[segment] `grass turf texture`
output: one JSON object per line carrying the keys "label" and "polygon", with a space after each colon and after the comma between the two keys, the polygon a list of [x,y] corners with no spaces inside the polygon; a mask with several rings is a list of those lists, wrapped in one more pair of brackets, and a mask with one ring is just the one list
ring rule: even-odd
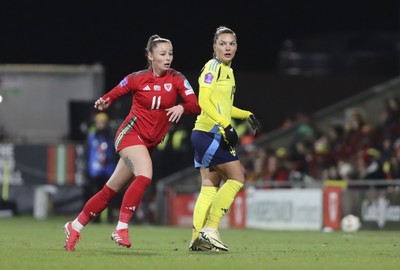
{"label": "grass turf texture", "polygon": [[154,269],[161,270],[166,269],[183,270],[206,269],[226,270],[237,269],[356,269],[398,269],[400,260],[400,233],[396,231],[361,231],[350,234],[339,232],[328,233],[318,232],[268,231],[244,229],[220,229],[221,237],[230,248],[230,252],[189,252],[188,248],[191,232],[191,228],[183,228],[130,225],[132,247],[128,249],[118,246],[110,240],[110,235],[115,226],[107,224],[89,224],[82,232],[82,238],[78,244],[75,252],[66,252],[63,247],[65,239],[62,227],[69,217],[54,217],[41,221],[28,217],[0,218],[0,270],[16,269],[20,270],[73,269]]}

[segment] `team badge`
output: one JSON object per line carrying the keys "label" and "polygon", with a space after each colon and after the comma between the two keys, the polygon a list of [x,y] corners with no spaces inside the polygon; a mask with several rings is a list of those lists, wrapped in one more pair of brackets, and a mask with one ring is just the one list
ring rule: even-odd
{"label": "team badge", "polygon": [[214,77],[212,73],[207,73],[206,75],[205,73],[204,82],[204,83],[209,84],[211,84],[213,80]]}
{"label": "team badge", "polygon": [[171,92],[172,87],[172,83],[165,83],[164,86],[165,90],[169,92],[170,90]]}

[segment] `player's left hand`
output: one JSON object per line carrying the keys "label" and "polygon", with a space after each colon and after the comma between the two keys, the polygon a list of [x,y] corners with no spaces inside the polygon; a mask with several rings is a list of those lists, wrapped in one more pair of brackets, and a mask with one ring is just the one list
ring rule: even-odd
{"label": "player's left hand", "polygon": [[261,124],[260,123],[256,118],[254,115],[255,114],[251,114],[248,119],[248,121],[254,131],[254,136],[257,136],[261,128]]}
{"label": "player's left hand", "polygon": [[169,116],[169,122],[173,122],[178,123],[184,111],[184,109],[182,105],[177,105],[170,108],[166,109],[167,114],[165,115]]}

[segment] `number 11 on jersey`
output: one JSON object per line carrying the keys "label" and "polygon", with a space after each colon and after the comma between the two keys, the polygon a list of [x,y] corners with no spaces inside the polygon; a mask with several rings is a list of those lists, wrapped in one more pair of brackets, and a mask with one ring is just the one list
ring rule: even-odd
{"label": "number 11 on jersey", "polygon": [[160,108],[161,100],[161,96],[153,96],[152,101],[151,109],[154,110],[154,109],[156,110]]}

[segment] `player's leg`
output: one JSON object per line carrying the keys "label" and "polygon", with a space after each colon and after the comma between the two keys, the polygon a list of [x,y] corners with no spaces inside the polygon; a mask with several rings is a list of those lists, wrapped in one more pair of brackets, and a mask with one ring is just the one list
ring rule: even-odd
{"label": "player's leg", "polygon": [[122,201],[118,223],[115,230],[112,234],[112,239],[118,244],[129,248],[131,245],[128,232],[128,224],[136,210],[138,209],[144,194],[151,182],[152,174],[152,161],[148,149],[143,145],[135,145],[133,146],[127,147],[120,151],[120,155],[127,169],[128,168],[134,173],[135,177],[133,181],[129,186],[125,192]]}
{"label": "player's leg", "polygon": [[65,233],[67,238],[64,246],[67,251],[75,251],[75,246],[80,237],[80,232],[94,217],[98,215],[107,207],[110,202],[114,197],[127,183],[133,176],[131,171],[126,167],[122,159],[120,159],[118,163],[114,172],[108,181],[99,192],[98,192],[87,201],[82,210],[76,219],[70,222],[68,222],[64,225]]}
{"label": "player's leg", "polygon": [[189,250],[193,251],[204,250],[211,250],[211,245],[206,245],[201,241],[199,241],[198,236],[200,231],[204,226],[208,217],[210,208],[212,203],[219,188],[221,180],[221,176],[216,172],[210,172],[209,168],[200,168],[201,180],[202,184],[201,189],[196,201],[193,214],[193,220],[192,239],[189,246]]}
{"label": "player's leg", "polygon": [[209,241],[216,247],[222,250],[228,251],[227,246],[223,243],[219,235],[218,230],[219,224],[222,218],[227,212],[232,204],[235,197],[240,190],[243,186],[244,181],[244,177],[240,161],[237,160],[217,165],[214,167],[216,171],[226,179],[226,181],[218,191],[212,203],[207,221],[204,227],[200,233],[201,238]]}

